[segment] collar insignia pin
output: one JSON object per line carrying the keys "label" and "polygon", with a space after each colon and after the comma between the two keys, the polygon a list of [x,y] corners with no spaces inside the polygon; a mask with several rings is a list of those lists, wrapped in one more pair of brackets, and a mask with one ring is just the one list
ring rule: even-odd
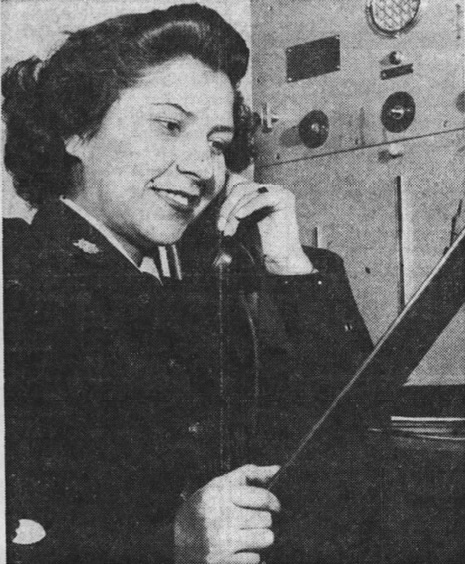
{"label": "collar insignia pin", "polygon": [[80,239],[79,241],[73,243],[73,245],[79,248],[84,252],[88,254],[96,254],[100,252],[100,250],[98,246],[91,242],[84,239]]}

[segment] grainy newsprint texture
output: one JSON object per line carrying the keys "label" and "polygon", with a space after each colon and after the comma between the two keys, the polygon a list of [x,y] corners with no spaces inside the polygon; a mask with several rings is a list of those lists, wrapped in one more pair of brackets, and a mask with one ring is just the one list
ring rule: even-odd
{"label": "grainy newsprint texture", "polygon": [[464,250],[465,124],[464,0],[204,0],[201,4],[168,0],[2,0],[3,236],[4,445],[5,527],[0,559],[12,564],[380,564],[458,564],[464,561],[465,485],[465,254]]}

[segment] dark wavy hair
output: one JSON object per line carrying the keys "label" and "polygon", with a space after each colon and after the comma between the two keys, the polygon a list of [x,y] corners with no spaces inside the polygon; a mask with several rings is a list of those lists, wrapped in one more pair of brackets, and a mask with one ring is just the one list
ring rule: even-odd
{"label": "dark wavy hair", "polygon": [[72,172],[77,160],[66,152],[64,140],[75,134],[89,138],[97,132],[106,113],[122,91],[134,85],[149,67],[158,65],[177,57],[189,55],[199,60],[213,70],[225,73],[236,91],[233,110],[235,129],[234,141],[225,154],[226,164],[231,171],[240,172],[250,164],[252,153],[252,116],[238,88],[240,80],[244,77],[248,65],[249,51],[241,35],[215,11],[198,4],[185,4],[146,13],[122,15],[69,34],[64,44],[43,62],[34,57],[20,62],[6,70],[2,77],[3,115],[6,126],[5,165],[12,175],[16,191],[22,198],[35,207],[72,190]]}

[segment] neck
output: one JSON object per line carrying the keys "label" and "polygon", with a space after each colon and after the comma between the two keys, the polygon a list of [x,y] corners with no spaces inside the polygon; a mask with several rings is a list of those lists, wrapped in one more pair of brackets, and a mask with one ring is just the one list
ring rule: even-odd
{"label": "neck", "polygon": [[125,239],[118,234],[113,231],[111,232],[114,236],[120,243],[134,262],[138,267],[140,267],[144,254],[140,250],[140,249],[131,244]]}

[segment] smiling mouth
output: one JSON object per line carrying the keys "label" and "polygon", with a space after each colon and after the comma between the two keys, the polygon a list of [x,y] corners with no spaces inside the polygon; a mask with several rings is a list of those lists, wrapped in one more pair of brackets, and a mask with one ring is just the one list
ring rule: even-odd
{"label": "smiling mouth", "polygon": [[184,191],[171,189],[167,189],[156,186],[153,182],[149,182],[148,187],[159,195],[163,200],[176,209],[183,211],[192,211],[199,203],[201,198],[200,195],[193,195]]}

